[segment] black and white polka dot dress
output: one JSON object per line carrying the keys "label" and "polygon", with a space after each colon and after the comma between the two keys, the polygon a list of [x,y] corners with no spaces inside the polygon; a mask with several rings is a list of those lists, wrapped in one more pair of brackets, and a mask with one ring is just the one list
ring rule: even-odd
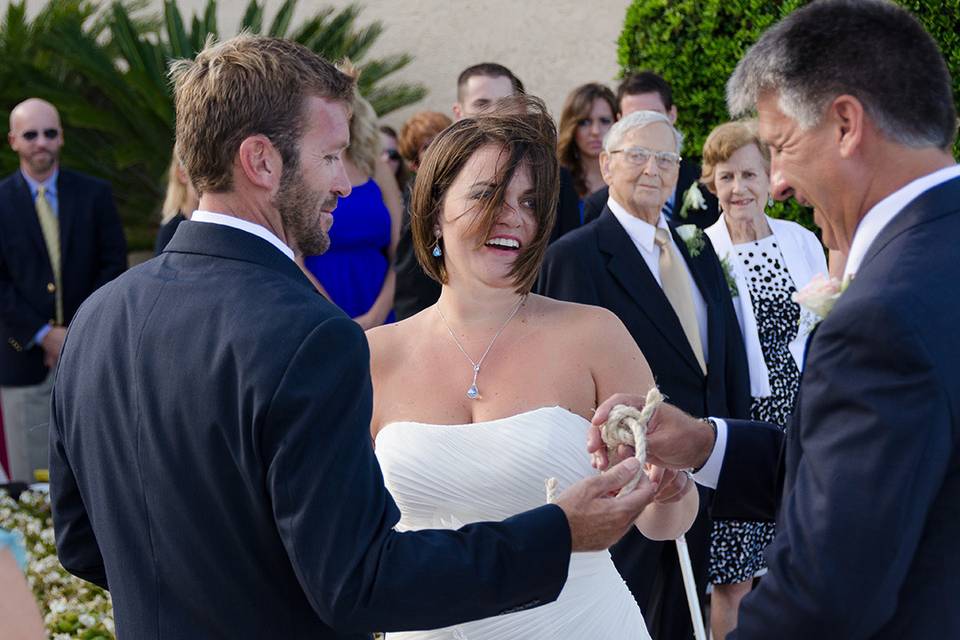
{"label": "black and white polka dot dress", "polygon": [[[762,354],[768,370],[771,395],[763,398],[752,398],[751,419],[770,423],[785,428],[792,412],[800,380],[800,373],[788,346],[797,337],[801,307],[791,300],[796,287],[787,270],[775,236],[771,235],[758,241],[735,245],[730,259],[732,267],[745,273],[758,332]],[[730,520],[719,520],[714,523],[711,539],[710,577],[713,584],[728,584],[750,580],[766,567],[761,553],[773,539],[775,530],[774,523]]]}

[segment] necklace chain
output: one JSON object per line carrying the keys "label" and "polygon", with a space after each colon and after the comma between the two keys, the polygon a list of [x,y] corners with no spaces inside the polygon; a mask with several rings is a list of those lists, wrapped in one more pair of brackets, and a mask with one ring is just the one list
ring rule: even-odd
{"label": "necklace chain", "polygon": [[438,302],[436,306],[438,313],[455,344],[461,352],[471,364],[473,371],[473,378],[472,383],[466,394],[469,399],[479,399],[480,395],[477,386],[477,378],[481,367],[486,357],[490,351],[493,345],[509,323],[518,312],[526,299],[526,295],[523,295],[491,340],[486,349],[478,361],[474,361],[466,351],[456,336],[449,323],[443,313]]}

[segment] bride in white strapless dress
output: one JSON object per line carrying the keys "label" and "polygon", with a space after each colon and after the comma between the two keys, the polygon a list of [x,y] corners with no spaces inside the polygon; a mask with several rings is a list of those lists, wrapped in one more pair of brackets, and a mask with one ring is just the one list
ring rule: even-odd
{"label": "bride in white strapless dress", "polygon": [[[617,392],[645,393],[654,383],[650,369],[631,336],[615,314],[600,308],[562,302],[530,294],[549,239],[557,184],[556,131],[543,106],[530,103],[516,109],[526,116],[469,119],[450,126],[433,141],[418,174],[411,202],[411,234],[423,269],[443,284],[439,301],[411,318],[368,331],[374,403],[371,432],[385,481],[401,512],[401,529],[456,528],[478,521],[498,521],[546,503],[545,479],[558,478],[560,491],[595,473],[586,450],[588,418],[601,402]],[[567,580],[556,602],[444,629],[390,633],[387,640],[512,640],[524,638],[632,640],[648,638],[642,615],[606,551],[571,554]],[[690,527],[697,510],[697,495],[683,473],[663,472],[654,497],[634,523],[649,539],[674,539]]]}
{"label": "bride in white strapless dress", "polygon": [[[557,406],[540,408],[511,417],[463,425],[433,425],[414,422],[394,422],[381,429],[376,440],[376,451],[387,487],[402,512],[398,530],[456,528],[473,522],[501,520],[545,503],[544,479],[557,477],[560,491],[594,471],[584,449],[588,420]],[[567,581],[557,601],[545,606],[438,630],[387,634],[387,640],[484,640],[525,638],[608,639],[639,640],[649,638],[639,609],[613,564],[608,551],[572,554]]]}

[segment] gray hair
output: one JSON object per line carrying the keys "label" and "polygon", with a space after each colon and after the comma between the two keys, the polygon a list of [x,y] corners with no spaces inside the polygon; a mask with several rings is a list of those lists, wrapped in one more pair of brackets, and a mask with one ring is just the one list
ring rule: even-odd
{"label": "gray hair", "polygon": [[818,0],[794,12],[766,31],[741,59],[727,84],[727,105],[732,117],[737,118],[752,112],[761,96],[774,91],[778,96],[779,108],[805,131],[818,124],[832,100],[845,93],[858,99],[875,125],[888,139],[913,148],[935,147],[948,150],[955,138],[957,125],[950,78],[945,62],[935,42],[909,12],[886,0]]}
{"label": "gray hair", "polygon": [[666,124],[673,132],[676,144],[676,153],[681,153],[683,141],[683,134],[675,128],[666,115],[655,111],[642,110],[633,112],[617,121],[608,131],[603,140],[603,149],[608,153],[621,144],[624,137],[630,132],[648,125],[659,122]]}

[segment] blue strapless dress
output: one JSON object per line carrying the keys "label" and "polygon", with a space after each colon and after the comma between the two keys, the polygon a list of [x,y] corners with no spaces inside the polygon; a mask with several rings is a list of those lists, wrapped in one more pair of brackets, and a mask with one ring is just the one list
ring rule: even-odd
{"label": "blue strapless dress", "polygon": [[[369,311],[383,287],[389,265],[388,255],[391,230],[391,220],[389,211],[384,203],[381,191],[373,179],[353,188],[349,196],[340,200],[334,214],[334,223],[330,231],[330,248],[324,255],[306,257],[306,266],[320,282],[336,304],[350,316],[355,318]],[[391,323],[395,317],[392,310],[386,321]]]}

